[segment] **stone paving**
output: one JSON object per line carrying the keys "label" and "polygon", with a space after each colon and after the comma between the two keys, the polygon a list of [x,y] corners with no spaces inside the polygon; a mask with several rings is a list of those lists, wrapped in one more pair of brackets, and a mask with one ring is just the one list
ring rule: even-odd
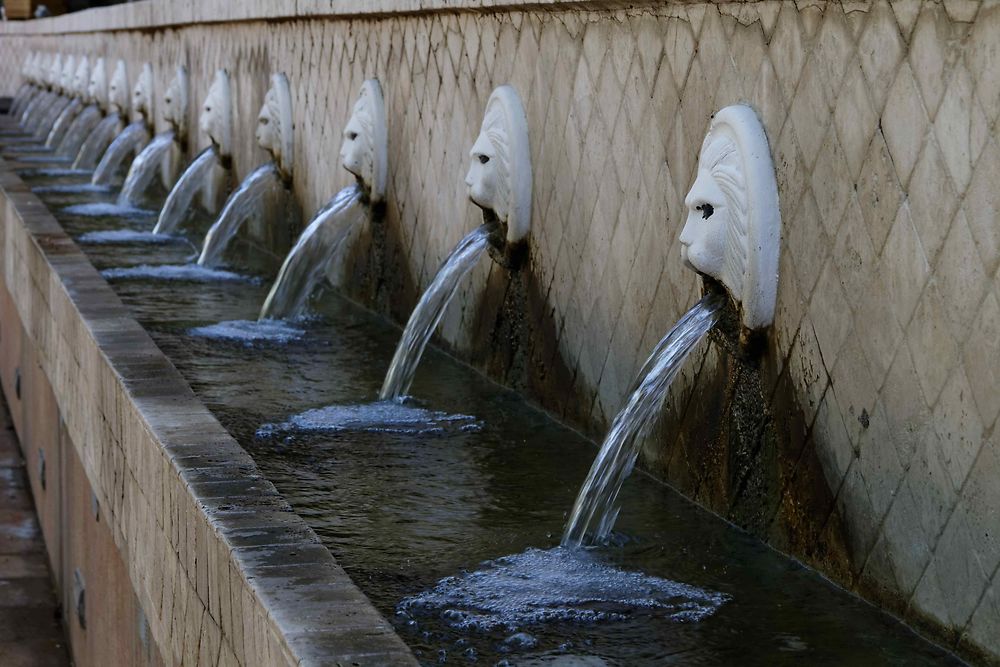
{"label": "stone paving", "polygon": [[0,664],[4,667],[45,667],[70,665],[67,649],[42,537],[17,440],[4,399],[0,393]]}

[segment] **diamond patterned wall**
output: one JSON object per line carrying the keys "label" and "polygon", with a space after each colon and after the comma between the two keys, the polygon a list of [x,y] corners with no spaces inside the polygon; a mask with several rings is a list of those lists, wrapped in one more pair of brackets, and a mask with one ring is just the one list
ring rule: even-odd
{"label": "diamond patterned wall", "polygon": [[[286,70],[292,83],[297,127],[295,188],[308,213],[350,181],[338,164],[339,135],[362,79],[375,75],[383,82],[389,111],[390,191],[385,223],[391,312],[403,319],[447,252],[479,218],[462,193],[466,158],[490,90],[499,83],[514,83],[527,104],[535,175],[528,299],[536,325],[530,362],[549,369],[521,387],[548,408],[598,434],[608,424],[646,353],[698,295],[697,279],[680,264],[677,238],[702,136],[713,110],[740,100],[754,105],[766,126],[778,173],[784,231],[777,318],[764,367],[766,407],[800,445],[782,455],[774,509],[762,519],[743,521],[738,501],[724,503],[706,487],[695,423],[712,416],[713,393],[728,361],[716,346],[706,346],[686,369],[670,401],[667,427],[646,449],[646,465],[698,499],[932,631],[953,646],[1000,659],[1000,394],[1000,136],[1000,5],[979,1],[656,3],[629,11],[442,12],[373,18],[197,25],[140,32],[19,37],[12,26],[0,38],[0,85],[14,89],[19,58],[30,47],[127,58],[133,70],[150,57],[163,84],[178,61],[192,70],[193,96],[200,101],[217,66],[229,66],[234,74],[239,136],[235,162],[241,175],[265,158],[250,138],[271,70]],[[486,261],[473,274],[441,326],[441,339],[460,355],[493,370],[484,351],[483,313],[500,312],[506,273]],[[803,510],[798,494],[804,483],[827,488],[830,501],[822,513]],[[795,520],[813,526],[808,545],[787,537]],[[815,555],[816,542],[836,552],[839,532],[847,537],[844,557]]]}

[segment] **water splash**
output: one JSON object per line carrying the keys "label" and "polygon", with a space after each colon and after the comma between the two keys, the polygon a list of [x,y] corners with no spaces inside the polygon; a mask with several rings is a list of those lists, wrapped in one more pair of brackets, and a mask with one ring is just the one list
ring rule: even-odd
{"label": "water splash", "polygon": [[143,194],[147,191],[155,177],[164,157],[173,145],[175,135],[171,130],[158,135],[140,152],[131,165],[118,198],[118,204],[124,206],[137,206],[140,202]]}
{"label": "water splash", "polygon": [[121,119],[117,113],[111,113],[104,117],[97,125],[83,143],[72,166],[79,169],[95,169],[98,161],[110,144],[117,133]]}
{"label": "water splash", "polygon": [[71,160],[77,156],[83,144],[100,122],[103,116],[101,110],[95,105],[89,105],[82,110],[73,121],[62,140],[56,149],[56,154],[63,158]]}
{"label": "water splash", "polygon": [[144,121],[137,121],[130,124],[111,142],[97,166],[91,182],[96,185],[109,185],[124,161],[127,155],[138,153],[149,140],[149,135]]}
{"label": "water splash", "polygon": [[173,233],[177,230],[189,211],[195,194],[203,188],[212,171],[221,164],[215,148],[209,147],[198,155],[179,178],[170,193],[161,211],[156,225],[153,231],[159,234]]}
{"label": "water splash", "polygon": [[233,320],[195,328],[189,331],[190,335],[217,340],[223,340],[239,342],[249,346],[256,343],[267,342],[271,343],[284,344],[300,339],[305,335],[305,330],[282,320]]}
{"label": "water splash", "polygon": [[129,206],[120,206],[116,203],[102,202],[92,203],[69,206],[62,209],[62,213],[83,217],[106,217],[133,218],[148,217],[154,215],[154,211],[147,210]]}
{"label": "water splash", "polygon": [[483,563],[478,570],[440,580],[433,589],[404,599],[397,605],[397,613],[408,618],[435,616],[458,630],[482,632],[500,628],[510,632],[554,622],[586,624],[624,621],[639,615],[655,616],[678,622],[698,622],[710,616],[730,598],[724,594],[637,572],[628,572],[601,562],[595,555],[585,550],[557,548],[545,550],[530,548],[519,554],[503,557]]}
{"label": "water splash", "polygon": [[380,399],[394,399],[403,396],[408,391],[423,352],[433,332],[442,318],[448,304],[454,295],[461,280],[476,264],[488,246],[491,226],[484,224],[474,230],[461,240],[447,257],[430,285],[424,293],[410,317],[394,355],[379,395]]}
{"label": "water splash", "polygon": [[[21,176],[28,177],[56,177],[79,176],[89,175],[91,173],[86,170],[80,170],[68,168],[40,168],[36,169],[26,169],[19,172]],[[93,187],[88,184],[84,184],[88,187]]]}
{"label": "water splash", "polygon": [[10,155],[5,153],[4,156],[21,163],[49,163],[53,164],[70,163],[72,158],[55,155],[48,153],[41,155]]}
{"label": "water splash", "polygon": [[688,354],[717,322],[723,298],[709,293],[688,311],[657,345],[637,376],[625,407],[617,414],[574,504],[562,541],[563,547],[578,547],[588,538],[594,543],[606,542],[620,510],[616,501],[622,485],[633,469],[641,443],[659,414],[668,391]]}
{"label": "water splash", "polygon": [[27,142],[20,142],[12,144],[4,153],[15,157],[23,155],[29,155],[47,153],[53,152],[44,145],[39,145],[31,142],[30,138]]}
{"label": "water splash", "polygon": [[366,208],[361,204],[362,191],[356,184],[342,190],[325,206],[321,209],[300,236],[286,258],[260,312],[259,319],[292,317],[302,313],[309,298],[316,285],[322,278],[331,261],[352,231],[365,217]]}
{"label": "water splash", "polygon": [[109,280],[153,280],[191,282],[256,282],[253,278],[229,271],[204,267],[196,264],[184,265],[141,265],[129,267],[118,267],[106,269],[101,272],[102,276]]}
{"label": "water splash", "polygon": [[276,192],[282,186],[277,167],[273,162],[269,162],[250,173],[228,199],[221,213],[206,235],[198,264],[202,266],[210,266],[219,263],[226,248],[241,226],[252,215],[259,212],[267,196]]}
{"label": "water splash", "polygon": [[[32,188],[32,192],[36,194],[73,194],[96,193],[101,194],[110,192],[114,189],[110,186],[100,185],[94,185],[90,183],[80,183],[76,184],[64,184],[44,186],[37,186]],[[80,172],[73,170],[67,170],[72,176]],[[48,172],[63,170],[38,170]],[[46,173],[41,175],[50,175]]]}
{"label": "water splash", "polygon": [[101,245],[116,244],[132,244],[136,243],[149,244],[186,243],[186,238],[179,236],[156,234],[150,232],[124,229],[86,232],[77,238],[80,243]]}
{"label": "water splash", "polygon": [[381,400],[376,402],[350,405],[334,405],[307,411],[292,417],[287,421],[279,424],[264,424],[257,432],[258,437],[269,437],[286,432],[324,432],[328,433],[349,431],[358,432],[393,433],[425,435],[482,431],[482,425],[474,416],[432,410],[417,406],[408,401]]}
{"label": "water splash", "polygon": [[49,133],[45,140],[45,146],[51,149],[55,149],[58,146],[65,136],[73,122],[83,108],[82,102],[78,99],[74,98],[71,103],[67,106],[57,118],[53,124]]}

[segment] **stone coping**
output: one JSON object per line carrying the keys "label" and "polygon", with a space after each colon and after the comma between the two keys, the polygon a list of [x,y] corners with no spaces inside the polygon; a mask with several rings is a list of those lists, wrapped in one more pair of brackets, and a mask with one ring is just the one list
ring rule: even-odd
{"label": "stone coping", "polygon": [[[306,18],[373,18],[396,15],[475,12],[496,13],[514,11],[544,10],[639,9],[652,6],[661,8],[665,3],[652,0],[343,0],[289,0],[283,3],[272,0],[242,0],[234,2],[199,2],[195,0],[144,0],[135,2],[94,9],[43,19],[0,23],[0,35],[42,35],[164,28],[181,25]],[[670,0],[671,3],[679,4],[679,0]]]}
{"label": "stone coping", "polygon": [[63,419],[108,522],[155,640],[168,665],[182,662],[193,640],[195,653],[207,645],[219,649],[212,664],[268,665],[287,664],[417,664],[410,650],[352,581],[309,527],[261,474],[252,459],[214,418],[58,222],[5,161],[0,161],[0,272],[55,395]]}

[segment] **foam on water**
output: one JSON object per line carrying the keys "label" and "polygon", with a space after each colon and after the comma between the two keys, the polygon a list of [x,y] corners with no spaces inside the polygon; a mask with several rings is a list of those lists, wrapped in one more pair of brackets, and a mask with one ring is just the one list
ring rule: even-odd
{"label": "foam on water", "polygon": [[[14,156],[17,162],[26,163],[70,163],[73,159],[72,157],[50,154],[44,155],[34,155]],[[90,173],[90,171],[86,169],[85,173]],[[73,172],[80,171],[75,169],[74,168]]]}
{"label": "foam on water", "polygon": [[125,229],[117,229],[115,230],[105,230],[89,232],[81,235],[77,240],[82,243],[99,244],[140,243],[156,244],[179,243],[187,242],[184,237]]}
{"label": "foam on water", "polygon": [[54,177],[77,176],[83,176],[91,174],[89,170],[66,168],[43,168],[39,169],[21,170],[20,175],[27,177]]}
{"label": "foam on water", "polygon": [[[56,193],[76,194],[79,193],[108,193],[113,190],[113,186],[103,185],[96,185],[89,183],[83,183],[79,184],[66,184],[46,186],[39,186],[32,188],[32,192],[37,194]],[[77,173],[73,170],[66,170],[75,173]]]}
{"label": "foam on water", "polygon": [[305,330],[294,326],[286,321],[280,320],[266,319],[264,320],[238,320],[226,321],[211,325],[194,328],[188,332],[192,335],[211,339],[237,341],[248,345],[261,342],[267,342],[283,344],[299,339],[305,334]]}
{"label": "foam on water", "polygon": [[473,415],[453,414],[419,407],[405,400],[384,400],[370,403],[347,405],[334,405],[307,411],[294,416],[284,423],[263,425],[257,432],[259,438],[287,432],[333,432],[352,431],[413,434],[439,434],[459,432],[482,431],[482,425]]}
{"label": "foam on water", "polygon": [[229,271],[204,267],[194,264],[183,265],[143,265],[105,269],[101,273],[104,278],[111,280],[153,280],[195,282],[254,282],[253,278]]}
{"label": "foam on water", "polygon": [[154,211],[147,210],[131,206],[122,206],[115,203],[99,202],[70,206],[61,210],[66,214],[87,217],[146,217],[155,215]]}
{"label": "foam on water", "polygon": [[588,550],[557,547],[546,550],[531,548],[522,553],[484,562],[479,570],[441,579],[433,589],[404,599],[397,605],[397,614],[415,620],[424,617],[440,618],[455,629],[466,631],[486,631],[501,629],[511,632],[552,622],[565,622],[583,624],[624,621],[637,616],[655,616],[678,622],[697,622],[709,617],[730,598],[724,594],[637,572],[628,572],[602,562]]}

